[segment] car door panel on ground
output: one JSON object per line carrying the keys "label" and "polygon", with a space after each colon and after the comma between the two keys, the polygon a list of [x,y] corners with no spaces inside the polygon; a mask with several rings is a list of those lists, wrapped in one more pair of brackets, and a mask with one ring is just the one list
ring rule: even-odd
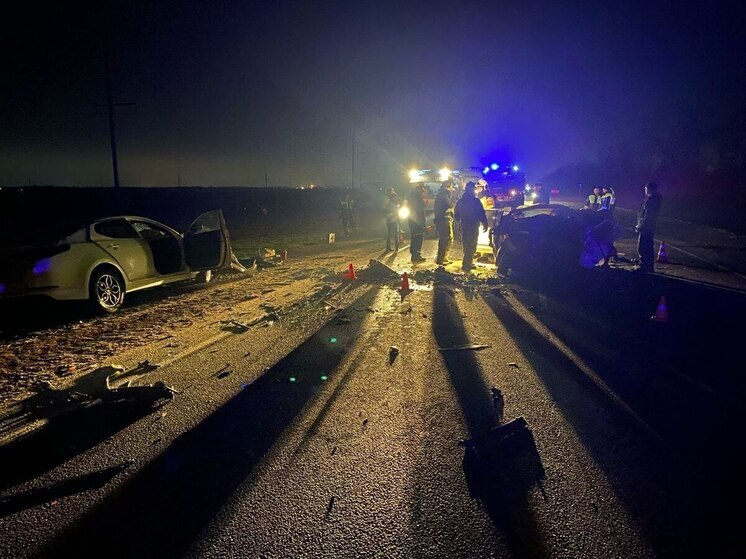
{"label": "car door panel on ground", "polygon": [[93,224],[90,231],[91,239],[117,262],[127,277],[128,282],[137,283],[147,279],[153,275],[154,268],[150,251],[147,243],[125,219],[114,219],[98,222]]}

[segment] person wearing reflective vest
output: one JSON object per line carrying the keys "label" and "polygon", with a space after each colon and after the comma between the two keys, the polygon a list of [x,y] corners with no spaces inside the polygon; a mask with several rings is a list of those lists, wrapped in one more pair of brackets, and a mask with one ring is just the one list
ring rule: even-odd
{"label": "person wearing reflective vest", "polygon": [[608,186],[602,186],[602,194],[600,198],[600,209],[609,210],[609,216],[613,216],[613,211],[615,207],[615,193],[612,187]]}
{"label": "person wearing reflective vest", "polygon": [[599,187],[594,187],[593,191],[588,197],[585,206],[586,207],[592,210],[596,210],[600,209],[601,205],[601,194],[600,196],[601,191]]}

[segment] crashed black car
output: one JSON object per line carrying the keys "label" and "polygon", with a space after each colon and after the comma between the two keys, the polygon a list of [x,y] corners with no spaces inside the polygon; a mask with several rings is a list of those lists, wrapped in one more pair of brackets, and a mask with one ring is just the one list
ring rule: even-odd
{"label": "crashed black car", "polygon": [[505,275],[511,270],[554,271],[573,269],[579,267],[588,268],[608,264],[609,259],[617,254],[613,242],[620,235],[619,227],[609,216],[607,211],[579,210],[563,204],[534,204],[516,208],[501,217],[491,231],[494,255],[498,274]]}

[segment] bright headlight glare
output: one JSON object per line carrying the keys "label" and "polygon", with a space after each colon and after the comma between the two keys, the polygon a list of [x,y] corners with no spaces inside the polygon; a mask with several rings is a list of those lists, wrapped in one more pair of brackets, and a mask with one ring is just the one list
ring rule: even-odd
{"label": "bright headlight glare", "polygon": [[534,199],[538,197],[538,193],[534,192],[532,195],[532,199],[533,197]]}
{"label": "bright headlight glare", "polygon": [[419,179],[420,175],[418,170],[412,170],[409,172],[409,176],[410,180],[414,181],[418,179]]}
{"label": "bright headlight glare", "polygon": [[409,216],[409,212],[410,214],[408,207],[402,207],[398,209],[398,214],[401,219],[407,219]]}
{"label": "bright headlight glare", "polygon": [[447,168],[443,168],[439,170],[439,177],[441,181],[445,181],[449,178],[451,174],[451,170]]}

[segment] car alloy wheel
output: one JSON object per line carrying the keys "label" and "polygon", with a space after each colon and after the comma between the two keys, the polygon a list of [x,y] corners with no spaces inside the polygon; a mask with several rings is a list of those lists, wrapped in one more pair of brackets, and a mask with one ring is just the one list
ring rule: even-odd
{"label": "car alloy wheel", "polygon": [[103,271],[98,274],[93,285],[93,295],[98,306],[100,308],[107,312],[115,312],[122,304],[124,300],[124,290],[123,283],[118,274],[108,271]]}

